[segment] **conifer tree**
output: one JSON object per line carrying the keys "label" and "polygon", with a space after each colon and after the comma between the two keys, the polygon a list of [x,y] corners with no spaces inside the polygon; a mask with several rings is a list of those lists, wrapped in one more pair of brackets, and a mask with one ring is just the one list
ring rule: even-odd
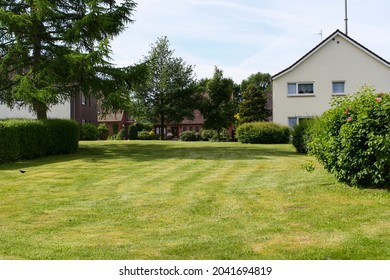
{"label": "conifer tree", "polygon": [[262,73],[258,72],[260,73],[253,74],[246,80],[242,81],[241,86],[242,91],[241,96],[242,99],[239,105],[239,111],[240,123],[244,123],[260,121],[266,121],[271,115],[271,111],[266,108],[267,103],[268,99],[266,94],[271,91],[271,76],[268,74]]}
{"label": "conifer tree", "polygon": [[124,78],[125,72],[112,66],[109,62],[110,48],[110,41],[124,30],[127,24],[132,22],[131,16],[136,6],[135,2],[131,0],[118,1],[107,0],[0,0],[0,102],[5,103],[12,107],[16,105],[26,106],[37,114],[38,119],[45,119],[50,106],[69,99],[72,95],[82,92],[87,95],[92,95],[104,100],[112,100],[117,94],[125,83],[120,78]]}

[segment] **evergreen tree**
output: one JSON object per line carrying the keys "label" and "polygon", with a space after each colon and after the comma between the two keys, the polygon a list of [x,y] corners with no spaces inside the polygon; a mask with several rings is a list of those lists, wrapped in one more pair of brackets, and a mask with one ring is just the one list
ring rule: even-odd
{"label": "evergreen tree", "polygon": [[243,99],[239,105],[239,111],[240,123],[244,123],[260,121],[266,121],[270,114],[269,110],[266,109],[267,99],[264,91],[254,84],[250,84],[242,94]]}
{"label": "evergreen tree", "polygon": [[213,129],[217,131],[219,136],[222,129],[227,129],[234,121],[234,116],[236,109],[235,103],[233,99],[234,89],[235,88],[233,80],[228,78],[223,78],[223,71],[215,67],[213,78],[207,81],[206,94],[203,99],[203,103],[202,105],[201,112],[205,119],[204,124],[205,129]]}
{"label": "evergreen tree", "polygon": [[117,92],[123,92],[124,81],[119,79],[126,74],[120,69],[116,69],[108,62],[110,53],[110,40],[121,33],[127,24],[133,21],[130,18],[137,4],[131,0],[118,1],[110,0],[0,0],[0,101],[5,103],[12,107],[17,104],[25,106],[34,111],[39,119],[45,119],[50,106],[69,99],[72,95],[82,92],[87,95],[93,95],[104,100],[121,98]]}
{"label": "evergreen tree", "polygon": [[271,111],[266,108],[267,102],[268,101],[267,94],[270,90],[271,84],[271,75],[262,73],[258,72],[260,73],[253,74],[247,79],[243,81],[241,85],[242,95],[241,97],[242,99],[239,105],[239,113],[240,123],[245,123],[259,121],[266,121],[271,115]]}
{"label": "evergreen tree", "polygon": [[[195,77],[193,73],[193,66],[187,65],[182,58],[173,57],[174,51],[170,49],[169,41],[166,36],[157,40],[143,62],[147,65],[148,73],[145,83],[138,87],[135,94],[137,103],[142,106],[143,110],[139,110],[147,116],[152,123],[160,123],[160,128],[164,128],[167,123],[172,122],[180,122],[185,118],[194,118],[194,111],[197,107],[199,96],[196,91],[195,82]],[[160,133],[160,139],[164,139],[164,133]]]}

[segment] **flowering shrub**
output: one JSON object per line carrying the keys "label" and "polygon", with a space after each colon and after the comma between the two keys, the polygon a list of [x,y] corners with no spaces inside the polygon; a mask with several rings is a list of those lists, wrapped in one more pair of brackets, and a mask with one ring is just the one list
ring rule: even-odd
{"label": "flowering shrub", "polygon": [[313,140],[309,145],[310,153],[314,155],[324,166],[329,172],[335,175],[338,180],[354,186],[367,187],[390,187],[390,94],[386,93],[375,93],[375,89],[365,86],[357,93],[353,95],[341,98],[334,99],[332,103],[332,108],[323,114],[316,124],[316,128],[313,132]]}

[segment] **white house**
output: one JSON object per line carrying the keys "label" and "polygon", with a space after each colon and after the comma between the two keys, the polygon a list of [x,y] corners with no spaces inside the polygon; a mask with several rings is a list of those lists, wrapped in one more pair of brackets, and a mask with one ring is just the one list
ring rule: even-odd
{"label": "white house", "polygon": [[[24,108],[20,108],[16,107],[11,109],[11,108],[4,104],[0,104],[0,119],[15,118],[20,118],[35,119],[36,117],[35,113],[28,110],[28,109]],[[52,106],[48,112],[48,118],[50,118],[71,119],[71,112],[70,108],[72,103],[68,101],[63,104],[56,105]]]}
{"label": "white house", "polygon": [[[95,98],[90,97],[83,94],[75,94],[69,101],[65,101],[64,103],[56,105],[50,107],[47,116],[48,118],[71,119],[75,120],[81,124],[90,123],[97,124],[98,122],[97,117],[98,113],[97,102]],[[35,119],[36,117],[35,113],[30,111],[26,107],[18,108],[16,107],[12,109],[7,106],[8,105],[0,103],[0,119],[19,118]]]}
{"label": "white house", "polygon": [[390,63],[354,40],[339,30],[337,30],[308,53],[292,65],[272,77],[273,85],[273,121],[280,124],[292,126],[298,123],[300,119],[321,115],[325,111],[330,108],[330,102],[333,97],[356,93],[364,84],[374,86],[378,92],[390,92]]}

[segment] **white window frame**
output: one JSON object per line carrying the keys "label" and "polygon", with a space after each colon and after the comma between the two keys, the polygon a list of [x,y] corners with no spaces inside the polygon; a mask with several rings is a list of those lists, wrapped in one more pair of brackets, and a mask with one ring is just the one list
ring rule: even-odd
{"label": "white window frame", "polygon": [[[315,96],[315,83],[313,82],[292,82],[287,84],[287,95],[290,96],[296,97],[299,96]],[[303,85],[312,85],[313,90],[311,91],[313,92],[302,93],[304,92],[299,93],[299,87]],[[290,93],[290,89],[291,90],[293,86],[295,86],[295,90],[294,93]]]}
{"label": "white window frame", "polygon": [[[346,95],[346,90],[345,92],[346,85],[345,81],[341,81],[342,80],[338,81],[332,81],[332,95],[339,96]],[[341,92],[335,92],[335,87],[334,89],[335,84],[343,84],[343,90],[345,91]]]}

